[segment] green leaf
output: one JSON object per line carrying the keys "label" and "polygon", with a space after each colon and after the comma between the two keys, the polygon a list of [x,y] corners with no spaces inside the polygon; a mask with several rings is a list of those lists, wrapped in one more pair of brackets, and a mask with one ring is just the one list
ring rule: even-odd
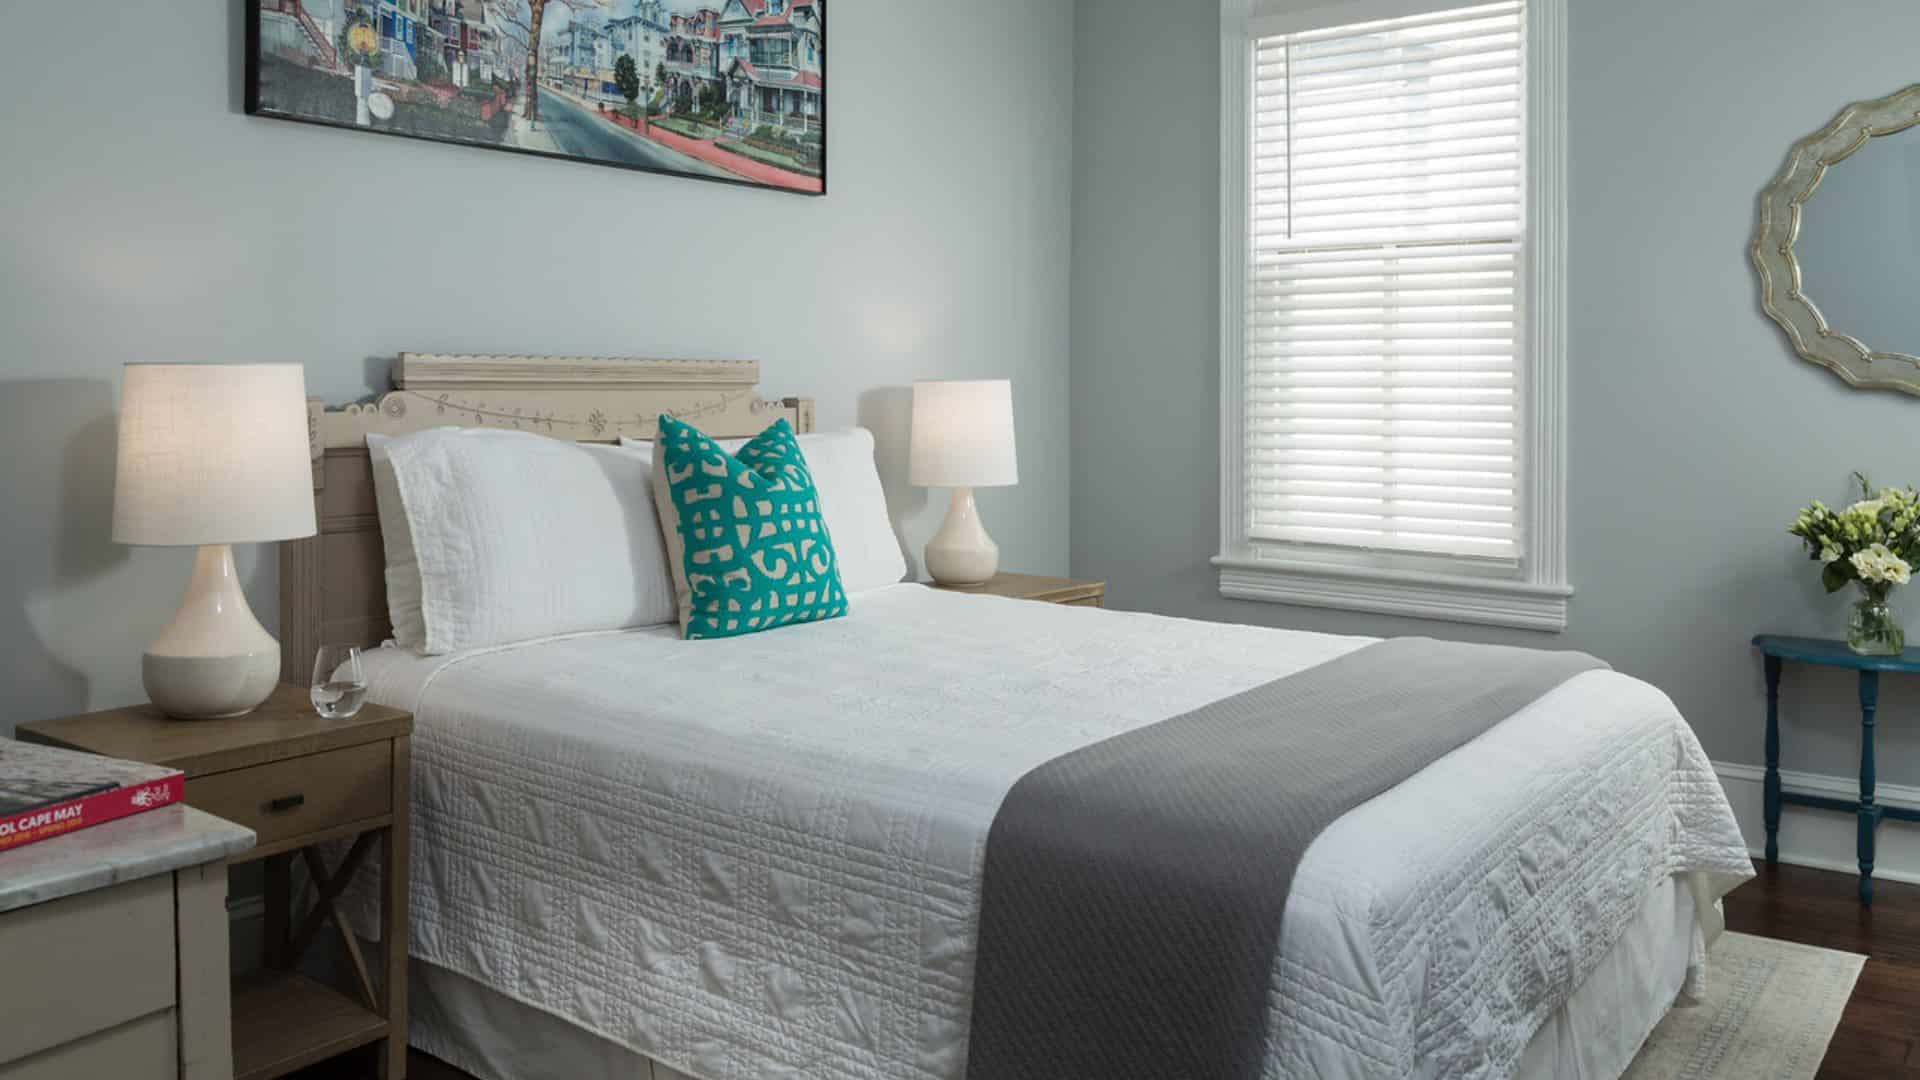
{"label": "green leaf", "polygon": [[1821,576],[1822,583],[1829,593],[1840,591],[1850,583],[1854,575],[1852,565],[1846,560],[1842,559],[1826,565]]}

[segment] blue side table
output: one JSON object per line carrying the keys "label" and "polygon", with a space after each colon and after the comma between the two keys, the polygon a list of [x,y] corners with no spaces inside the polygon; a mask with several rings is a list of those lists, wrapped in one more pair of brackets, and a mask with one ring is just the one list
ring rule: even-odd
{"label": "blue side table", "polygon": [[[1857,854],[1860,871],[1859,894],[1862,904],[1871,905],[1876,829],[1883,818],[1920,822],[1920,810],[1879,806],[1875,800],[1874,730],[1880,672],[1920,673],[1920,648],[1911,648],[1895,656],[1864,656],[1854,653],[1844,641],[1759,634],[1751,642],[1763,653],[1767,696],[1767,714],[1763,800],[1766,836],[1765,855],[1768,864],[1777,861],[1777,835],[1782,805],[1794,805],[1852,813],[1857,817]],[[1859,777],[1860,799],[1855,801],[1782,791],[1779,774],[1778,696],[1783,660],[1857,670],[1863,731]]]}

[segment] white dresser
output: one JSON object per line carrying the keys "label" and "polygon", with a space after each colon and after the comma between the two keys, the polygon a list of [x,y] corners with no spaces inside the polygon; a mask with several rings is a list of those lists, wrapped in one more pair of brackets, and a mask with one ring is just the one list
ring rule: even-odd
{"label": "white dresser", "polygon": [[0,1031],[0,1080],[77,1080],[96,1076],[124,1080],[230,1080],[232,1075],[225,859],[254,846],[254,832],[183,805],[175,805],[0,853]]}

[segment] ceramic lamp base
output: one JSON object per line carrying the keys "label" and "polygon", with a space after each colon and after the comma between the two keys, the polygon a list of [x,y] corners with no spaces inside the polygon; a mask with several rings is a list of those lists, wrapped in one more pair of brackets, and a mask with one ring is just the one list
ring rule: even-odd
{"label": "ceramic lamp base", "polygon": [[980,521],[971,488],[953,488],[948,514],[941,529],[927,544],[925,550],[925,565],[931,577],[939,584],[964,587],[983,584],[993,577],[998,567],[998,548]]}
{"label": "ceramic lamp base", "polygon": [[198,550],[191,579],[180,609],[143,654],[143,681],[151,702],[176,719],[214,719],[245,715],[265,701],[279,682],[280,645],[255,618],[240,586],[229,545],[207,545]]}

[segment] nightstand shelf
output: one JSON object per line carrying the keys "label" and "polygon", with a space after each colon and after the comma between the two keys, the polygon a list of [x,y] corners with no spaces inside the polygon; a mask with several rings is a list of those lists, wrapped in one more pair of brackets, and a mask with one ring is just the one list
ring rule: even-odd
{"label": "nightstand shelf", "polygon": [[297,973],[266,970],[236,979],[232,991],[234,1080],[267,1080],[379,1040],[388,1034],[387,1019],[339,991]]}
{"label": "nightstand shelf", "polygon": [[[324,720],[311,707],[307,687],[284,684],[254,713],[227,720],[172,721],[149,704],[18,725],[19,738],[177,768],[184,772],[187,804],[255,830],[259,845],[231,862],[265,862],[265,971],[238,979],[233,988],[233,1048],[237,1080],[268,1080],[360,1046],[384,1040],[379,1073],[388,1080],[404,1077],[407,1033],[406,974],[411,715],[369,703],[352,719]],[[335,905],[349,880],[368,862],[380,870],[380,952],[372,966]],[[296,973],[299,960],[329,920],[339,928],[353,986],[345,993]],[[311,911],[294,923],[291,867],[300,858],[317,894]],[[316,845],[352,838],[354,843],[336,865],[329,866]]]}
{"label": "nightstand shelf", "polygon": [[1005,572],[1001,572],[985,583],[975,586],[952,586],[929,582],[930,587],[946,591],[1031,600],[1073,606],[1104,607],[1105,582]]}

